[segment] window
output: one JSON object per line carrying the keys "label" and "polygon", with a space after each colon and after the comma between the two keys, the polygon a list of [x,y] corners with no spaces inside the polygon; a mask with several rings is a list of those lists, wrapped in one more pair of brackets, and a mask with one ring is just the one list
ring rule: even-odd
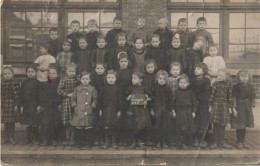
{"label": "window", "polygon": [[219,2],[221,1],[219,0],[171,0],[171,2],[196,2],[207,3],[211,3],[214,2],[212,3]]}

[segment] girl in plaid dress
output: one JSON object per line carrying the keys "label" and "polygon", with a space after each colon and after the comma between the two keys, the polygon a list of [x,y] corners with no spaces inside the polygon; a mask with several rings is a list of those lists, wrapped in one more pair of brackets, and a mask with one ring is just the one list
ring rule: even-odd
{"label": "girl in plaid dress", "polygon": [[231,106],[232,102],[231,93],[231,87],[228,81],[228,73],[227,69],[224,68],[219,70],[217,76],[217,80],[212,86],[212,91],[209,103],[210,104],[209,111],[211,114],[211,123],[213,123],[213,132],[214,142],[210,147],[211,149],[215,149],[217,147],[230,148],[230,145],[224,144],[224,140],[225,128],[229,123],[230,121],[230,115],[232,112]]}
{"label": "girl in plaid dress", "polygon": [[67,76],[61,79],[59,83],[58,90],[57,88],[58,93],[62,96],[62,107],[61,111],[62,121],[63,125],[65,125],[66,139],[63,144],[64,145],[73,145],[75,144],[74,137],[74,131],[71,125],[70,124],[71,119],[72,121],[73,113],[71,105],[71,100],[72,94],[77,85],[76,70],[76,65],[73,63],[66,67],[66,72]]}
{"label": "girl in plaid dress", "polygon": [[4,143],[10,141],[11,144],[15,144],[14,136],[15,124],[18,120],[18,115],[17,113],[18,109],[17,104],[18,101],[20,84],[17,82],[13,80],[14,74],[14,72],[11,66],[5,66],[4,64],[2,71],[1,93],[1,123],[4,123],[5,133],[5,139],[1,142]]}

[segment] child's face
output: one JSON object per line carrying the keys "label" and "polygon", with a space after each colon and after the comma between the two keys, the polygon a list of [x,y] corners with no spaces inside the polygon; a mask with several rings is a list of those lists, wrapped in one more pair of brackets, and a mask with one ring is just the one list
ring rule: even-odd
{"label": "child's face", "polygon": [[181,41],[177,39],[173,39],[171,45],[173,46],[171,47],[178,48],[179,48],[181,44],[180,42]]}
{"label": "child's face", "polygon": [[189,84],[189,83],[186,79],[182,79],[180,80],[179,81],[179,87],[182,89],[187,89],[187,88]]}
{"label": "child's face", "polygon": [[49,75],[51,79],[54,79],[58,77],[58,75],[56,69],[49,69]]}
{"label": "child's face", "polygon": [[35,78],[36,76],[36,71],[33,69],[32,68],[28,68],[26,73],[28,78]]}
{"label": "child's face", "polygon": [[178,66],[173,66],[170,71],[171,74],[176,77],[177,76],[180,74],[180,67]]}
{"label": "child's face", "polygon": [[248,82],[249,78],[248,74],[245,74],[241,75],[240,73],[239,78],[239,80],[243,83],[247,83]]}
{"label": "child's face", "polygon": [[195,76],[200,76],[204,74],[203,70],[201,69],[203,68],[196,67],[194,72],[195,74]]}
{"label": "child's face", "polygon": [[225,81],[227,78],[226,73],[221,71],[219,73],[218,71],[217,77],[217,81]]}
{"label": "child's face", "polygon": [[104,74],[105,69],[103,65],[99,64],[98,66],[97,64],[95,70],[98,75]]}
{"label": "child's face", "polygon": [[146,65],[146,69],[147,73],[151,74],[154,73],[155,67],[153,63],[148,64]]}
{"label": "child's face", "polygon": [[85,75],[81,77],[80,81],[83,86],[85,86],[89,84],[90,80],[90,75],[88,74],[89,75]]}
{"label": "child's face", "polygon": [[3,79],[5,80],[9,80],[14,77],[12,76],[14,75],[12,71],[10,70],[12,69],[4,69],[3,72]]}
{"label": "child's face", "polygon": [[159,85],[165,85],[166,83],[166,79],[164,75],[160,75],[157,80]]}
{"label": "child's face", "polygon": [[210,57],[211,55],[213,57],[218,55],[218,51],[217,47],[210,47],[209,50]]}
{"label": "child's face", "polygon": [[197,25],[198,29],[202,30],[206,28],[207,24],[205,21],[199,21]]}
{"label": "child's face", "polygon": [[41,55],[45,55],[48,54],[48,50],[44,47],[40,46],[40,51]]}
{"label": "child's face", "polygon": [[153,37],[151,43],[153,47],[159,47],[160,41],[158,37]]}
{"label": "child's face", "polygon": [[159,20],[157,23],[158,28],[161,29],[165,29],[167,25],[166,24],[163,20]]}
{"label": "child's face", "polygon": [[187,28],[187,22],[180,22],[178,26],[179,30],[184,32]]}
{"label": "child's face", "polygon": [[66,71],[66,75],[67,73],[68,77],[72,77],[76,75],[76,69],[72,67],[69,67]]}
{"label": "child's face", "polygon": [[101,38],[97,40],[97,46],[100,48],[105,48],[106,44],[107,44],[105,40],[106,39]]}
{"label": "child's face", "polygon": [[89,32],[93,32],[97,30],[97,26],[92,24],[87,26],[89,27],[88,28]]}
{"label": "child's face", "polygon": [[106,78],[109,85],[114,85],[116,80],[116,76],[113,74],[107,74],[107,77]]}
{"label": "child's face", "polygon": [[122,27],[122,21],[116,20],[113,22],[113,25],[114,29],[121,29]]}
{"label": "child's face", "polygon": [[72,25],[71,23],[71,28],[73,32],[78,32],[80,28],[80,25],[77,23],[73,23]]}
{"label": "child's face", "polygon": [[136,49],[140,50],[143,49],[144,44],[142,40],[143,39],[137,39],[134,45]]}
{"label": "child's face", "polygon": [[203,46],[203,42],[199,40],[200,41],[196,41],[193,46],[193,49],[196,50],[201,50],[201,49]]}
{"label": "child's face", "polygon": [[141,84],[142,80],[143,79],[141,79],[136,75],[132,75],[132,83],[133,85],[137,85]]}
{"label": "child's face", "polygon": [[126,40],[125,36],[118,36],[118,45],[121,46],[125,46]]}
{"label": "child's face", "polygon": [[139,19],[138,18],[137,23],[138,28],[143,28],[145,26],[146,22],[144,19]]}
{"label": "child's face", "polygon": [[51,31],[49,35],[50,39],[54,40],[58,39],[58,32],[56,31]]}
{"label": "child's face", "polygon": [[80,49],[85,49],[86,48],[88,44],[87,44],[86,40],[82,39],[79,40],[79,45]]}
{"label": "child's face", "polygon": [[69,50],[70,52],[71,46],[69,42],[66,42],[62,44],[64,45],[62,46],[64,51],[68,52]]}
{"label": "child's face", "polygon": [[119,64],[121,69],[126,69],[128,66],[128,62],[127,58],[123,58],[119,60]]}

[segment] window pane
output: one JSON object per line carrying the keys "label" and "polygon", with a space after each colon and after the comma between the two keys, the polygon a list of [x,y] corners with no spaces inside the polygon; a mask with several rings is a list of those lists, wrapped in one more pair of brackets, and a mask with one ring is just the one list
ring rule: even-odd
{"label": "window pane", "polygon": [[219,29],[207,29],[207,32],[208,30],[211,34],[213,38],[214,42],[214,43],[218,44],[219,42]]}
{"label": "window pane", "polygon": [[87,24],[88,20],[93,19],[94,19],[98,22],[97,23],[99,27],[99,10],[98,12],[92,13],[84,13],[84,27],[87,27]]}
{"label": "window pane", "polygon": [[204,17],[206,18],[207,22],[207,27],[210,28],[219,28],[219,13],[204,13]]}
{"label": "window pane", "polygon": [[231,3],[238,2],[246,2],[246,0],[230,0]]}
{"label": "window pane", "polygon": [[245,58],[248,60],[255,60],[259,58],[260,56],[260,45],[246,45]]}
{"label": "window pane", "polygon": [[46,13],[43,13],[43,21],[42,19],[43,23],[43,26],[48,27],[57,27],[58,25],[58,13],[50,12]]}
{"label": "window pane", "polygon": [[236,60],[242,59],[244,52],[244,45],[229,45],[229,59],[233,59]]}
{"label": "window pane", "polygon": [[244,29],[230,29],[229,34],[229,42],[232,44],[243,44],[244,42],[245,33],[244,35]]}
{"label": "window pane", "polygon": [[259,0],[247,0],[247,2],[252,3],[260,3]]}
{"label": "window pane", "polygon": [[246,16],[246,27],[251,28],[260,28],[260,13],[247,13]]}
{"label": "window pane", "polygon": [[203,0],[188,0],[188,2],[203,2]]}
{"label": "window pane", "polygon": [[26,26],[25,16],[25,12],[10,12],[8,16],[9,20],[9,23],[10,27],[22,27]]}
{"label": "window pane", "polygon": [[99,26],[104,27],[113,27],[113,20],[115,16],[116,18],[116,13],[101,13],[101,25]]}
{"label": "window pane", "polygon": [[[39,12],[26,12],[26,17],[32,26],[37,27],[41,27],[41,19],[42,21],[41,17],[41,13]],[[26,25],[29,27],[30,27],[30,25]]]}
{"label": "window pane", "polygon": [[199,17],[203,17],[203,14],[201,13],[188,13],[188,27],[191,28],[195,28],[197,24],[197,20]]}
{"label": "window pane", "polygon": [[68,0],[68,2],[83,2],[83,0]]}
{"label": "window pane", "polygon": [[100,0],[103,2],[116,2],[118,0]]}
{"label": "window pane", "polygon": [[171,2],[187,2],[187,0],[171,0]]}
{"label": "window pane", "polygon": [[256,43],[260,43],[260,29],[247,29],[246,32],[246,43],[253,43],[251,44]]}
{"label": "window pane", "polygon": [[245,28],[245,14],[243,13],[230,13],[229,16],[229,27],[232,28]]}
{"label": "window pane", "polygon": [[216,2],[220,2],[220,0],[204,0],[204,2],[211,2],[209,3],[213,2],[212,3]]}
{"label": "window pane", "polygon": [[176,29],[178,25],[178,20],[181,18],[186,18],[187,14],[186,16],[186,13],[171,13],[171,27],[174,29]]}

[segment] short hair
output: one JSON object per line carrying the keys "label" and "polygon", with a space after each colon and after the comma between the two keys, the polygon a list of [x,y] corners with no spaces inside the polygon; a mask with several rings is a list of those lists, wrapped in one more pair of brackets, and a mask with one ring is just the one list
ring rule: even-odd
{"label": "short hair", "polygon": [[96,62],[94,67],[95,67],[96,69],[97,65],[102,65],[105,69],[106,67],[106,65],[102,62],[98,62],[100,61]]}
{"label": "short hair", "polygon": [[142,20],[146,21],[147,20],[143,17],[137,17],[137,22],[138,20]]}
{"label": "short hair", "polygon": [[59,73],[58,68],[54,66],[50,66],[48,70],[48,71],[52,69],[56,70],[57,74]]}
{"label": "short hair", "polygon": [[119,21],[122,22],[122,18],[120,17],[114,17],[113,22],[114,24],[115,21]]}
{"label": "short hair", "polygon": [[207,22],[206,18],[204,17],[199,17],[197,20],[197,24],[200,22]]}
{"label": "short hair", "polygon": [[118,60],[122,60],[121,59],[125,58],[129,60],[128,57],[128,56],[127,52],[123,51],[122,51],[118,53],[117,58]]}
{"label": "short hair", "polygon": [[182,74],[178,79],[178,84],[180,81],[181,80],[186,80],[189,84],[190,80],[189,82],[189,78],[186,74]]}
{"label": "short hair", "polygon": [[144,76],[144,74],[142,72],[136,71],[131,75],[136,75],[137,76],[141,79],[143,80]]}
{"label": "short hair", "polygon": [[182,70],[182,66],[181,63],[180,63],[176,61],[175,61],[171,63],[170,66],[170,71],[174,66],[178,66],[180,69],[181,70]]}
{"label": "short hair", "polygon": [[39,48],[42,47],[48,50],[50,46],[48,43],[39,43]]}
{"label": "short hair", "polygon": [[82,71],[78,76],[80,79],[84,76],[89,75],[89,79],[90,77],[90,72],[84,71]]}
{"label": "short hair", "polygon": [[252,75],[247,71],[249,70],[247,70],[241,69],[243,70],[239,70],[236,76],[237,80],[240,81],[239,77],[242,75],[248,75],[248,83],[252,83]]}
{"label": "short hair", "polygon": [[116,36],[117,41],[119,37],[125,37],[126,40],[127,38],[127,36],[125,32],[120,32],[120,34],[119,32]]}
{"label": "short hair", "polygon": [[49,29],[49,35],[50,33],[51,32],[58,32],[58,29],[54,27]]}
{"label": "short hair", "polygon": [[186,22],[187,23],[188,22],[187,18],[180,18],[178,21],[178,25],[182,22]]}
{"label": "short hair", "polygon": [[14,74],[14,71],[12,65],[3,65],[2,69],[2,73],[4,70],[9,70],[13,73],[11,74]]}
{"label": "short hair", "polygon": [[26,74],[28,70],[29,69],[33,69],[36,73],[37,71],[37,67],[34,63],[33,65],[30,65],[26,67]]}
{"label": "short hair", "polygon": [[222,68],[218,70],[217,74],[219,74],[221,72],[225,73],[226,76],[226,80],[228,80],[230,76],[229,73],[228,69],[226,68]]}
{"label": "short hair", "polygon": [[166,82],[167,86],[168,85],[168,81],[169,75],[165,70],[159,70],[156,74],[156,82],[161,74],[162,75],[165,76]]}
{"label": "short hair", "polygon": [[71,46],[71,42],[67,39],[65,39],[62,44],[63,45],[65,43],[69,43]]}
{"label": "short hair", "polygon": [[214,43],[210,43],[208,46],[208,50],[210,47],[214,47],[218,49],[216,50],[219,50],[218,45]]}
{"label": "short hair", "polygon": [[103,34],[99,34],[96,38],[97,40],[104,39],[106,43],[106,41],[105,36]]}
{"label": "short hair", "polygon": [[137,40],[142,40],[143,43],[145,43],[143,38],[139,37],[135,37],[137,38],[134,38],[134,42],[135,44]]}
{"label": "short hair", "polygon": [[196,64],[195,67],[196,69],[196,67],[201,68],[204,73],[205,76],[208,72],[208,66],[204,63],[200,62]]}
{"label": "short hair", "polygon": [[160,35],[156,34],[153,34],[151,38],[152,41],[152,38],[158,38],[160,42],[161,38],[160,40]]}
{"label": "short hair", "polygon": [[73,20],[70,25],[75,24],[79,24],[80,26],[80,22],[77,20]]}
{"label": "short hair", "polygon": [[169,22],[167,18],[165,17],[161,17],[163,18],[159,18],[157,22],[162,21],[168,26],[169,24]]}
{"label": "short hair", "polygon": [[79,37],[78,41],[83,40],[85,40],[87,43],[87,40],[85,36],[80,36],[82,37]]}
{"label": "short hair", "polygon": [[147,65],[153,63],[155,68],[155,71],[157,71],[157,64],[154,59],[149,59],[145,61],[145,69]]}
{"label": "short hair", "polygon": [[70,69],[68,68],[72,68],[76,69],[77,67],[78,66],[74,63],[71,63],[66,66],[66,70]]}
{"label": "short hair", "polygon": [[87,23],[87,27],[90,25],[96,25],[97,27],[97,21],[94,19],[89,19]]}
{"label": "short hair", "polygon": [[106,78],[108,74],[112,74],[115,75],[116,79],[117,77],[117,72],[114,70],[108,70],[106,74]]}

